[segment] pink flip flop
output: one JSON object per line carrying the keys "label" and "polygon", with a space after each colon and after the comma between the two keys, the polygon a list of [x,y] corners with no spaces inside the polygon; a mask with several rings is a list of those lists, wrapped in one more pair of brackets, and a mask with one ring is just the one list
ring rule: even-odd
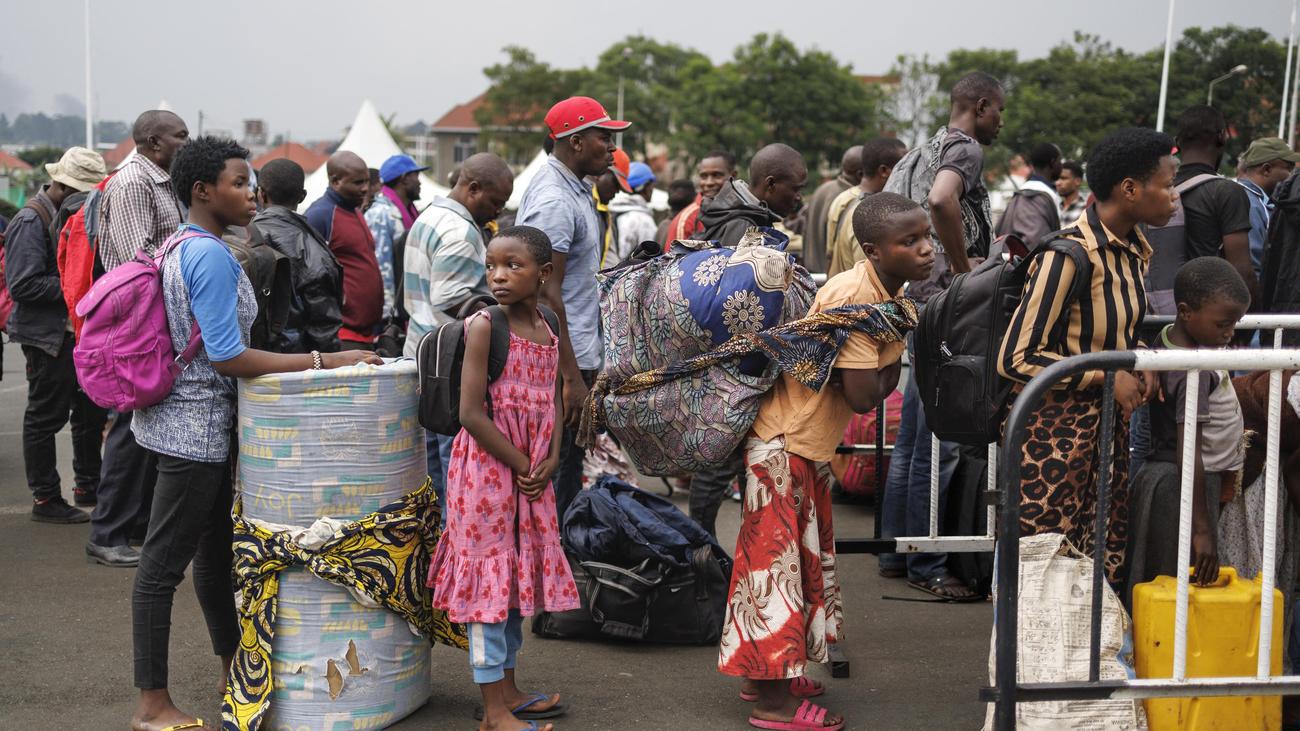
{"label": "pink flip flop", "polygon": [[833,725],[822,725],[828,713],[827,709],[815,704],[808,700],[803,700],[791,721],[772,721],[756,718],[752,716],[748,719],[750,725],[757,728],[768,729],[775,731],[837,731],[843,727],[844,721]]}
{"label": "pink flip flop", "polygon": [[[805,676],[798,676],[791,680],[790,687],[790,691],[792,695],[798,698],[810,698],[819,696],[824,694],[825,690],[823,686]],[[740,694],[741,700],[748,702],[754,702],[758,700],[758,693],[748,693],[742,690]]]}

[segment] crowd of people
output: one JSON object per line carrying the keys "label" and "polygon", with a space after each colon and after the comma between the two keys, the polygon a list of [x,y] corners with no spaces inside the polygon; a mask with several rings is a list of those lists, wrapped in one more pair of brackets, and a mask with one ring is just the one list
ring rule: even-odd
{"label": "crowd of people", "polygon": [[[801,153],[777,141],[754,152],[743,178],[732,153],[717,149],[697,161],[694,178],[667,185],[672,215],[657,222],[649,205],[657,175],[616,146],[613,135],[629,126],[586,96],[560,100],[545,115],[547,158],[512,215],[503,211],[515,185],[509,165],[486,151],[464,160],[449,192],[420,207],[422,166],[403,154],[376,162],[342,150],[327,160],[328,191],[305,208],[304,169],[285,158],[251,169],[248,151],[228,139],[190,137],[185,123],[171,111],[146,111],[133,125],[136,152],[111,175],[96,152],[75,147],[47,168],[51,181],[5,229],[5,280],[15,304],[6,329],[26,357],[28,392],[22,447],[34,521],[92,524],[86,553],[106,567],[137,567],[132,602],[137,709],[130,723],[137,731],[202,727],[167,694],[171,598],[189,565],[224,679],[239,639],[231,579],[232,437],[238,378],[414,356],[423,335],[464,319],[467,345],[458,437],[427,433],[427,458],[445,526],[428,578],[434,605],[469,627],[471,672],[483,695],[482,729],[525,729],[566,712],[558,694],[523,692],[514,676],[524,616],[579,606],[558,530],[581,485],[584,450],[574,439],[584,403],[604,361],[598,274],[653,242],[666,251],[678,240],[709,240],[733,248],[752,227],[774,227],[798,234],[792,252],[809,271],[828,275],[809,313],[909,297],[920,304],[987,259],[1063,240],[1083,249],[1088,265],[1056,249],[1038,255],[996,361],[1002,377],[1023,385],[1057,359],[1114,349],[1225,347],[1244,312],[1263,309],[1273,191],[1291,176],[1300,156],[1277,138],[1255,140],[1241,157],[1238,181],[1218,175],[1230,129],[1217,109],[1197,106],[1180,115],[1176,137],[1137,127],[1113,131],[1077,162],[1046,140],[1024,153],[1024,178],[997,221],[992,214],[983,155],[1014,99],[988,74],[971,73],[953,85],[948,123],[912,151],[895,138],[877,138],[847,148],[839,172],[802,201],[811,176]],[[931,508],[931,437],[914,376],[902,377],[905,345],[854,332],[842,343],[830,384],[816,392],[784,374],[763,400],[751,434],[734,457],[690,477],[689,515],[712,534],[727,495],[742,494],[742,520],[718,661],[719,671],[738,678],[755,728],[838,729],[844,718],[811,701],[826,689],[804,673],[838,640],[843,609],[836,576],[828,465],[853,415],[871,412],[898,387],[904,392],[901,420],[879,505],[885,537],[928,534]],[[1106,576],[1118,589],[1130,578],[1125,558],[1139,535],[1133,495],[1173,471],[1184,439],[1198,442],[1193,550],[1197,582],[1212,581],[1220,561],[1240,561],[1258,487],[1239,393],[1253,388],[1222,373],[1201,380],[1201,414],[1184,416],[1180,374],[1116,373],[1114,397],[1122,413],[1115,436],[1108,536],[1094,536],[1103,375],[1089,372],[1054,390],[1032,413],[1024,454],[1022,533],[1063,532],[1082,552],[1106,541]],[[161,404],[110,417],[78,388],[73,348],[80,325],[72,301],[95,277],[136,258],[139,251],[160,261],[168,327],[178,354],[197,336],[202,347]],[[941,552],[880,555],[879,572],[947,601],[981,599],[976,587],[954,575]],[[265,245],[289,264],[287,303],[276,327],[254,327],[272,305],[248,275],[257,264],[237,252]],[[487,297],[502,305],[512,337],[504,377],[486,379],[491,315],[471,309]],[[64,502],[55,457],[55,434],[72,422],[76,506]],[[940,511],[962,454],[957,444],[939,444]],[[1157,239],[1176,227],[1186,243],[1177,265],[1160,269]],[[1145,576],[1170,570],[1156,534],[1143,530]],[[1284,453],[1284,484],[1300,506],[1300,449]],[[63,260],[79,236],[92,252],[85,276]],[[1141,334],[1142,318],[1154,310],[1177,318],[1153,337]],[[515,532],[479,530],[497,518],[518,523]],[[1235,503],[1245,516],[1231,535],[1223,532]]]}

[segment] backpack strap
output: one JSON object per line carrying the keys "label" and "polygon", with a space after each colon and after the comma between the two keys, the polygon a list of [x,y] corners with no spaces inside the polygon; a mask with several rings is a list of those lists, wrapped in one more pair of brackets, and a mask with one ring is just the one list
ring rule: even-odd
{"label": "backpack strap", "polygon": [[[203,345],[200,330],[197,319],[193,319],[189,340],[186,346],[169,365],[169,370],[174,378],[189,367]],[[137,261],[151,264],[161,269],[166,255],[185,241],[210,235],[192,230],[187,230],[173,235],[166,240],[160,250],[154,256],[150,256],[141,249],[137,251]]]}
{"label": "backpack strap", "polygon": [[1176,192],[1181,196],[1204,183],[1221,178],[1220,175],[1213,173],[1203,173],[1192,177],[1175,187]]}

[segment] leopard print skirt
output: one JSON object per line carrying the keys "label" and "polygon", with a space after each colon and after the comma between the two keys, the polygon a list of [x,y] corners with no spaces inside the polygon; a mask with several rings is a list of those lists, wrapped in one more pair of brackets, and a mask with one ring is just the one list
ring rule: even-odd
{"label": "leopard print skirt", "polygon": [[[1095,527],[1100,466],[1100,428],[1103,391],[1098,387],[1079,391],[1051,390],[1028,418],[1026,441],[1022,448],[1022,495],[1020,505],[1021,536],[1047,533],[1063,533],[1074,547],[1091,557],[1094,551]],[[1112,585],[1118,585],[1124,578],[1125,553],[1128,536],[1129,482],[1128,423],[1117,408],[1116,413],[1109,511],[1105,551],[1105,573]]]}

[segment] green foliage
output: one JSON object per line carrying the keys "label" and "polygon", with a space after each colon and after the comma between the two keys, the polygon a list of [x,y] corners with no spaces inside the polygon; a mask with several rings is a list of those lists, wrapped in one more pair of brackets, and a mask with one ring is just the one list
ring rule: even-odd
{"label": "green foliage", "polygon": [[[600,55],[594,69],[557,70],[517,45],[504,49],[508,60],[484,70],[492,84],[478,118],[486,136],[497,145],[519,146],[525,158],[535,153],[543,136],[540,120],[553,102],[575,93],[596,97],[614,114],[620,74],[624,79],[625,117],[634,123],[623,144],[635,157],[650,142],[668,144],[672,154],[692,163],[713,147],[734,151],[742,165],[764,144],[780,140],[803,152],[811,169],[837,166],[843,149],[887,129],[914,146],[948,121],[948,89],[964,74],[978,69],[1001,79],[1008,90],[1003,132],[986,157],[990,173],[998,173],[1013,152],[1024,152],[1042,140],[1057,143],[1067,158],[1082,158],[1108,132],[1123,125],[1155,126],[1163,47],[1136,54],[1116,48],[1096,36],[1079,33],[1041,58],[1021,59],[1015,50],[991,48],[958,49],[941,59],[912,55],[900,56],[892,68],[888,93],[865,83],[825,51],[800,49],[782,35],[760,34],[736,49],[730,59],[718,65],[696,51],[634,35],[613,44]],[[1187,29],[1173,51],[1165,130],[1173,134],[1179,114],[1189,106],[1205,103],[1208,82],[1238,64],[1246,64],[1249,73],[1221,83],[1215,89],[1215,105],[1224,112],[1235,134],[1228,147],[1229,161],[1257,137],[1278,133],[1286,46],[1262,29],[1231,26]]]}
{"label": "green foliage", "polygon": [[691,67],[693,74],[684,85],[681,106],[691,112],[683,115],[673,139],[693,160],[719,144],[736,153],[742,165],[762,145],[782,141],[803,153],[812,172],[823,166],[838,166],[844,148],[879,130],[882,97],[826,52],[815,50],[801,52],[790,40],[781,35],[760,34],[736,50],[732,60],[718,67],[698,65]]}
{"label": "green foliage", "polygon": [[19,158],[31,165],[38,170],[43,170],[43,164],[57,162],[62,156],[65,150],[61,148],[48,146],[28,148],[16,154]]}
{"label": "green foliage", "polygon": [[593,96],[614,115],[620,75],[624,81],[624,111],[634,125],[625,135],[623,146],[634,154],[644,153],[648,142],[664,144],[693,161],[711,149],[722,147],[734,152],[743,164],[762,144],[783,141],[804,153],[812,169],[824,164],[837,166],[845,139],[859,142],[867,131],[874,133],[881,122],[881,95],[865,86],[850,70],[823,51],[802,52],[784,36],[761,34],[736,50],[732,60],[716,66],[700,52],[634,35],[612,45],[599,56],[595,69],[560,70],[538,60],[533,53],[516,45],[504,48],[508,60],[484,70],[492,84],[484,105],[475,113],[484,137],[497,149],[532,154],[542,140],[541,119],[554,101],[576,94]]}

